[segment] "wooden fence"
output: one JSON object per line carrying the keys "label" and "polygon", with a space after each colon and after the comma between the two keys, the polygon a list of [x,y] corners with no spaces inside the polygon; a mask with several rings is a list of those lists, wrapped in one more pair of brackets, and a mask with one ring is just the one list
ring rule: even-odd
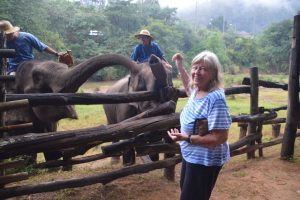
{"label": "wooden fence", "polygon": [[[156,116],[158,114],[164,113],[165,109],[170,107],[171,102],[168,102],[156,108],[143,113],[137,117],[112,125],[103,125],[91,128],[69,131],[65,131],[37,134],[29,134],[12,137],[5,137],[0,140],[0,155],[1,159],[6,159],[21,155],[42,152],[52,149],[61,150],[65,156],[71,159],[65,160],[49,161],[33,165],[34,168],[46,168],[62,166],[68,166],[97,160],[113,156],[121,155],[123,151],[134,147],[136,151],[136,155],[140,156],[157,153],[161,153],[170,154],[174,153],[179,155],[174,157],[150,163],[131,166],[108,173],[67,180],[55,181],[29,186],[5,187],[0,190],[0,196],[5,198],[10,197],[41,192],[45,192],[68,188],[79,187],[96,183],[100,183],[105,184],[119,178],[137,173],[145,173],[149,171],[161,168],[170,168],[181,161],[179,145],[175,143],[171,144],[165,143],[154,144],[148,142],[149,137],[163,138],[166,134],[166,130],[179,126],[179,113]],[[41,105],[91,104],[114,103],[121,103],[135,101],[140,101],[158,98],[161,95],[175,94],[181,97],[186,97],[183,91],[173,88],[168,88],[161,92],[140,92],[128,94],[58,94],[6,94],[7,101],[19,101],[26,98],[30,106]],[[279,131],[278,125],[285,122],[285,119],[277,118],[276,111],[288,109],[284,106],[279,108],[267,109],[256,107],[257,112],[250,115],[244,115],[232,116],[232,121],[239,124],[241,130],[240,134],[245,133],[247,129],[249,133],[230,145],[231,156],[254,152],[259,149],[261,153],[263,148],[281,143],[283,138],[280,135],[269,142],[262,143],[261,140],[262,135],[261,130],[263,124],[273,124],[277,136]],[[264,81],[259,81],[257,77],[253,79],[258,81],[253,85],[252,77],[243,79],[243,86],[231,88],[225,88],[225,95],[231,95],[244,93],[252,95],[252,91],[258,95],[259,86],[273,88],[287,89],[287,85]],[[89,156],[84,156],[80,158],[71,158],[77,155],[82,154],[88,149],[100,144],[110,142],[117,139],[122,141],[108,146],[102,147],[102,153]],[[29,174],[23,172],[18,174],[6,175],[0,177],[0,184],[4,185],[29,178]],[[0,169],[16,167],[20,165],[24,165],[24,162],[19,160],[0,164]],[[251,73],[258,75],[256,68],[252,68]],[[251,126],[252,123],[254,132],[250,132],[247,126]],[[142,133],[151,131],[151,135],[146,135]],[[251,104],[251,106],[257,106],[259,103]],[[13,109],[10,107],[2,110]]]}
{"label": "wooden fence", "polygon": [[[137,116],[117,124],[109,125],[103,125],[96,127],[70,131],[65,131],[37,134],[30,133],[25,135],[10,137],[3,137],[0,141],[0,159],[2,160],[21,155],[46,151],[50,149],[61,150],[65,156],[70,159],[45,162],[33,165],[34,168],[45,168],[61,166],[68,166],[97,160],[113,156],[117,156],[127,149],[134,147],[138,156],[146,155],[156,153],[164,153],[166,158],[171,154],[177,154],[177,156],[149,163],[130,166],[107,173],[72,179],[55,181],[33,185],[7,186],[8,184],[27,179],[30,175],[25,172],[14,174],[0,176],[0,197],[5,198],[36,193],[53,191],[68,188],[80,187],[92,184],[99,183],[106,184],[116,179],[138,173],[146,173],[152,170],[164,168],[168,169],[172,169],[177,163],[181,162],[180,149],[177,143],[149,143],[149,138],[153,137],[164,138],[166,135],[166,131],[173,127],[179,127],[179,114],[177,113],[166,115],[161,115],[169,106],[164,104],[159,107],[145,112]],[[240,139],[230,145],[231,156],[234,156],[247,153],[247,158],[254,158],[256,150],[259,150],[259,156],[263,156],[263,148],[275,145],[283,142],[284,138],[280,134],[280,124],[286,122],[286,118],[277,118],[276,111],[287,109],[287,106],[271,109],[267,109],[259,107],[258,96],[259,86],[271,88],[279,88],[284,90],[288,90],[288,85],[259,80],[257,68],[251,68],[250,77],[243,80],[243,86],[225,89],[225,94],[228,95],[245,93],[250,95],[250,115],[244,115],[232,116],[233,123],[238,123],[240,128]],[[185,97],[184,93],[180,90],[173,88],[166,88],[159,92],[143,92],[127,94],[113,94],[109,95],[101,94],[13,94],[2,95],[2,100],[23,102],[16,107],[24,106],[80,104],[90,104],[117,103],[148,100],[155,98],[165,97],[169,94],[175,94],[179,97]],[[95,146],[103,143],[110,142],[117,139],[122,141],[102,148],[102,153],[90,156],[84,156],[80,158],[71,158],[77,155],[83,154],[87,150]],[[268,142],[262,142],[262,126],[272,124],[275,138]],[[7,169],[25,165],[24,161],[20,160],[5,162],[0,163],[0,169]],[[4,106],[0,106],[1,112],[15,108],[5,102]],[[8,131],[19,127],[7,127],[3,125],[1,130]],[[299,84],[288,82],[299,91]],[[12,78],[3,76],[0,80],[7,81]],[[151,135],[143,133],[148,131],[151,131]],[[299,132],[292,137],[300,136]],[[171,104],[175,102],[167,102],[167,104]],[[165,171],[165,173],[170,173],[170,171]]]}

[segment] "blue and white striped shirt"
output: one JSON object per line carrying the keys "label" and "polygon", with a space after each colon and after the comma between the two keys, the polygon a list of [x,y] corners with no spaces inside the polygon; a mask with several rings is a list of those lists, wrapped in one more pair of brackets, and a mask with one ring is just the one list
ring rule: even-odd
{"label": "blue and white striped shirt", "polygon": [[[208,130],[229,129],[231,124],[231,119],[226,102],[224,91],[220,89],[213,90],[204,97],[200,99],[196,97],[196,88],[192,92],[187,104],[184,108],[180,115],[181,131],[188,134],[193,134],[193,126],[196,119],[201,119],[205,118],[208,122]],[[228,142],[223,143],[223,144],[208,148],[200,145],[191,144],[185,141],[180,142],[182,156],[185,160],[190,163],[199,164],[207,166],[222,166],[230,157],[229,146]]]}

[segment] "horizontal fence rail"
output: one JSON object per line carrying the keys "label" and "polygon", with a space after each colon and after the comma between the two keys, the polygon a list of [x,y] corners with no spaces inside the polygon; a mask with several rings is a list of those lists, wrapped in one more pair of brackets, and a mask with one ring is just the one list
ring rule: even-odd
{"label": "horizontal fence rail", "polygon": [[[135,148],[137,156],[142,156],[157,153],[163,153],[180,154],[180,149],[179,145],[175,143],[171,144],[164,143],[156,144],[147,144],[147,137],[151,137],[162,138],[166,136],[166,131],[171,128],[180,126],[179,117],[179,113],[175,113],[167,115],[160,115],[176,105],[174,101],[169,101],[156,108],[144,112],[138,115],[117,124],[109,125],[103,125],[96,127],[77,130],[45,133],[30,133],[14,137],[9,137],[0,139],[0,159],[6,159],[16,156],[47,151],[55,149],[61,151],[63,155],[71,159],[65,160],[56,160],[32,165],[33,168],[45,168],[79,164],[114,156],[120,156],[126,150],[130,148]],[[21,101],[25,100],[29,102],[29,106],[50,105],[79,105],[102,104],[112,104],[154,100],[165,99],[169,96],[174,97],[188,97],[183,89],[169,88],[165,88],[160,91],[109,94],[99,93],[94,94],[86,93],[78,93],[74,94],[64,93],[24,94],[7,94],[6,96],[8,103],[14,104],[15,101]],[[104,174],[70,180],[56,181],[29,186],[12,187],[0,189],[0,196],[6,197],[10,197],[41,192],[52,191],[65,188],[79,187],[83,184],[84,180],[89,180],[83,185],[88,185],[96,183],[101,183],[105,184],[115,179],[136,173],[144,173],[149,172],[142,166],[148,166],[148,163],[141,166],[129,167],[133,169],[137,168],[139,169],[128,172],[123,169]],[[261,108],[261,113],[254,115],[246,115],[231,116],[233,122],[244,123],[257,122],[261,122],[265,124],[280,123],[284,123],[286,119],[276,119],[277,116],[276,111],[287,109],[286,105],[278,108],[267,109]],[[234,143],[230,144],[230,149],[232,156],[238,155],[283,142],[281,136],[267,143],[262,143],[248,147],[247,145],[251,142],[259,140],[262,136],[261,134],[248,135]],[[84,156],[80,158],[72,158],[72,157],[83,154],[89,149],[105,142],[110,142],[114,140],[121,140],[123,141],[102,147],[103,153],[90,156]],[[244,94],[251,94],[251,88],[247,86],[224,88],[225,95]],[[169,159],[150,163],[151,170],[171,166],[170,164],[155,164],[169,162]],[[22,180],[28,177],[24,174],[17,174],[14,176],[4,176],[2,180],[17,180]],[[181,161],[181,156],[170,159],[173,165]],[[143,135],[148,131],[152,131],[150,135]],[[276,84],[270,87],[280,88]],[[119,175],[111,177],[115,173]],[[94,181],[96,177],[101,179]],[[2,107],[7,107],[4,103]]]}
{"label": "horizontal fence rail", "polygon": [[[168,88],[160,93],[160,91],[154,92],[137,92],[108,94],[106,93],[75,93],[77,94],[69,93],[59,93],[27,94],[7,94],[6,97],[7,101],[13,101],[25,99],[28,99],[30,106],[47,105],[79,105],[102,104],[113,104],[152,100],[156,100],[160,99],[162,95],[169,96],[187,97],[185,91],[181,89],[172,88]],[[237,87],[227,88],[224,89],[226,95],[239,94],[246,93],[250,93],[250,87],[246,86]]]}

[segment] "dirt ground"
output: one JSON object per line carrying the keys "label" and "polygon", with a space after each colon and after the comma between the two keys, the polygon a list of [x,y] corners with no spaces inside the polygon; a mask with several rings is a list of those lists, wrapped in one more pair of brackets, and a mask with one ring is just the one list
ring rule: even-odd
{"label": "dirt ground", "polygon": [[[264,149],[264,157],[251,160],[246,160],[244,155],[238,156],[231,159],[223,168],[218,179],[216,186],[213,191],[211,200],[228,200],[232,199],[237,200],[289,200],[300,199],[300,153],[296,154],[293,161],[284,161],[279,159],[280,151],[278,146]],[[106,185],[98,184],[79,188],[67,189],[60,191],[36,194],[19,197],[11,199],[51,200],[54,199],[58,200],[62,199],[83,200],[158,200],[162,199],[167,200],[174,200],[179,199],[180,191],[179,186],[180,164],[176,166],[176,178],[175,182],[170,182],[164,179],[162,170],[157,170],[144,174],[133,175],[120,179],[114,181]],[[99,161],[76,166],[72,172],[49,173],[41,174],[31,179],[31,184],[36,184],[40,182],[63,179],[74,177],[83,176],[101,173],[119,168],[119,164],[111,166],[109,159]]]}

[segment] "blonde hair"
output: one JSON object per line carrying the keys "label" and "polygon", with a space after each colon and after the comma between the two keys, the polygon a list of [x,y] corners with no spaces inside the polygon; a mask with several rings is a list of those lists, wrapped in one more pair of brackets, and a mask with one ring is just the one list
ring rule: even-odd
{"label": "blonde hair", "polygon": [[[191,65],[193,65],[197,63],[202,61],[208,68],[212,70],[212,80],[211,80],[207,89],[209,90],[207,91],[211,91],[217,88],[221,88],[223,87],[222,82],[222,67],[217,56],[212,52],[206,50],[201,52],[192,59]],[[192,82],[190,83],[191,87],[195,87],[194,86]]]}

